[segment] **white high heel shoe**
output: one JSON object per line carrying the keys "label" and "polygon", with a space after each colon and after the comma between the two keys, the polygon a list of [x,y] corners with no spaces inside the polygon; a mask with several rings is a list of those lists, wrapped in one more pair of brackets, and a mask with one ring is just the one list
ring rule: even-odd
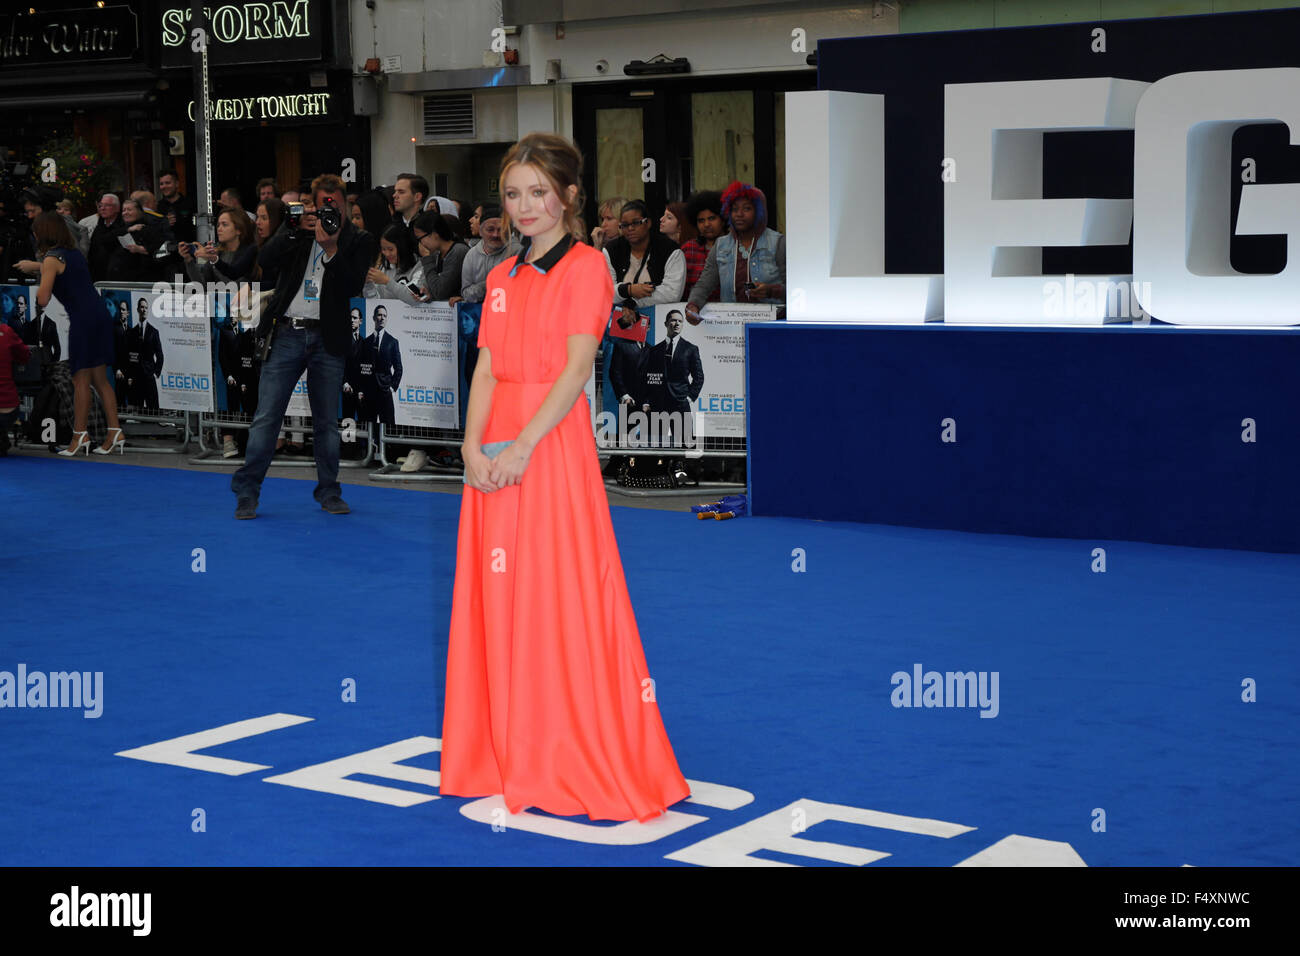
{"label": "white high heel shoe", "polygon": [[117,436],[111,443],[109,448],[106,449],[101,446],[94,447],[92,450],[94,454],[104,456],[116,451],[120,454],[124,454],[124,434],[121,428],[110,428],[108,433],[117,432]]}
{"label": "white high heel shoe", "polygon": [[84,448],[88,455],[91,444],[89,440],[87,431],[74,432],[74,442],[69,444],[67,448],[58,451],[59,455],[65,457],[73,457]]}

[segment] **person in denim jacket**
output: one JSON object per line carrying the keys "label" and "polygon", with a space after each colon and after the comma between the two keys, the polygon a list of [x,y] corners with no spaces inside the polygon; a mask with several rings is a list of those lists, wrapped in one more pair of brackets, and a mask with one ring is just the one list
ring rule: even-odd
{"label": "person in denim jacket", "polygon": [[746,302],[774,304],[778,306],[778,318],[784,317],[785,291],[785,237],[767,226],[767,207],[764,192],[752,185],[734,181],[723,193],[722,212],[730,227],[729,232],[718,239],[709,253],[702,275],[692,290],[686,310],[687,319],[694,325],[701,321],[699,311],[714,290],[719,290],[721,302]]}

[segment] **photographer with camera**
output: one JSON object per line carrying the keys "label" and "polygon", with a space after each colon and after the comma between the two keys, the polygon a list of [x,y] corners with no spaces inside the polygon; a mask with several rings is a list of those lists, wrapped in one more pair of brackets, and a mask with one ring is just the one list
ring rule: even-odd
{"label": "photographer with camera", "polygon": [[290,398],[299,377],[306,371],[313,426],[318,482],[313,493],[323,510],[335,515],[349,513],[337,479],[340,448],[337,417],[351,326],[350,299],[361,295],[368,270],[376,254],[376,238],[355,228],[348,213],[344,184],[336,174],[318,176],[311,186],[312,208],[305,203],[290,204],[286,223],[263,249],[258,259],[264,270],[278,267],[276,290],[261,319],[257,336],[269,339],[259,384],[259,402],[249,435],[245,463],[232,477],[231,488],[237,497],[236,518],[254,519],[260,492]]}

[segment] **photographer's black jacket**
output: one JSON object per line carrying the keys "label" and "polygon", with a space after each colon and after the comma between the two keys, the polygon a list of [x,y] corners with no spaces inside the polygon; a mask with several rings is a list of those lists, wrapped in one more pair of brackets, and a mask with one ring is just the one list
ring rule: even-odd
{"label": "photographer's black jacket", "polygon": [[168,279],[174,265],[168,261],[171,257],[157,258],[156,254],[162,245],[174,241],[173,236],[165,218],[150,210],[144,210],[142,218],[143,229],[132,232],[130,226],[124,226],[124,233],[134,236],[134,242],[146,249],[146,254],[130,253],[119,245],[109,257],[107,279],[117,282],[150,282]]}
{"label": "photographer's black jacket", "polygon": [[[323,344],[330,355],[345,356],[351,335],[350,300],[362,295],[367,272],[376,255],[378,243],[371,234],[356,229],[349,219],[344,218],[335,256],[325,263],[319,302]],[[258,330],[259,337],[267,335],[273,322],[282,319],[301,287],[315,237],[314,230],[291,230],[286,223],[264,246],[258,260],[265,275],[269,269],[277,274],[275,292],[263,313]]]}

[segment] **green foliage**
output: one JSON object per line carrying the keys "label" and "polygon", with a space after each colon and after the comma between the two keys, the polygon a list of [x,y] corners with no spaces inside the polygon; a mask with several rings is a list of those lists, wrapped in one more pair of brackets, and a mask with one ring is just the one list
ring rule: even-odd
{"label": "green foliage", "polygon": [[57,185],[78,210],[93,208],[99,195],[111,189],[118,172],[114,164],[102,156],[92,147],[79,137],[61,137],[46,141],[36,150],[33,172],[38,178],[46,157],[54,159],[56,179],[52,185]]}

